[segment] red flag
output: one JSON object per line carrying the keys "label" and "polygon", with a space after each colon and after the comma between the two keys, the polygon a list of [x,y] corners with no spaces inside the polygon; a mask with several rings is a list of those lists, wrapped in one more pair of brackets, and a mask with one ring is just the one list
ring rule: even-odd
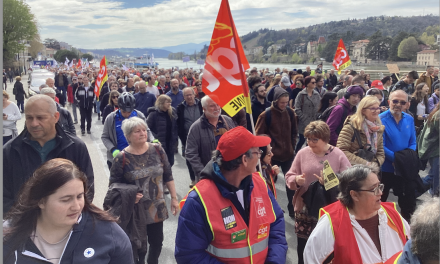
{"label": "red flag", "polygon": [[340,39],[339,44],[336,51],[334,59],[333,64],[332,64],[338,72],[338,74],[341,74],[341,71],[351,65],[351,61],[342,39]]}
{"label": "red flag", "polygon": [[100,92],[103,85],[107,80],[108,78],[106,64],[106,60],[105,56],[104,56],[100,63],[100,70],[98,75],[96,79],[94,91],[97,98],[99,98]]}
{"label": "red flag", "polygon": [[241,42],[236,30],[229,6],[228,0],[222,0],[206,59],[206,62],[203,74],[202,88],[206,95],[209,95],[219,106],[223,108],[228,115],[233,116],[245,106],[248,113],[251,113],[251,106],[249,92],[246,80],[245,71],[250,67],[243,50]]}
{"label": "red flag", "polygon": [[81,59],[79,59],[77,64],[77,68],[80,68],[82,63],[81,64]]}

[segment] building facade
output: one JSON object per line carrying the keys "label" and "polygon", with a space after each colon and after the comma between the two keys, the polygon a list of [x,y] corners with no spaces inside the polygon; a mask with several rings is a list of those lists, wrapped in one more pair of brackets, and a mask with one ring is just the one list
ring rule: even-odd
{"label": "building facade", "polygon": [[437,50],[423,50],[417,53],[417,65],[428,66],[428,65],[438,67],[439,65],[439,51]]}

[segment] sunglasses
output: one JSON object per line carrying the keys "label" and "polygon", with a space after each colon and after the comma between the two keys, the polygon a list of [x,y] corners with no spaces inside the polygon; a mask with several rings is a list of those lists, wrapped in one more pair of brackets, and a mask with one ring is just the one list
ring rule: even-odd
{"label": "sunglasses", "polygon": [[408,103],[406,101],[392,100],[392,103],[395,104],[399,104],[400,101],[400,105],[404,106],[405,105]]}
{"label": "sunglasses", "polygon": [[118,96],[112,96],[112,99],[118,98]]}

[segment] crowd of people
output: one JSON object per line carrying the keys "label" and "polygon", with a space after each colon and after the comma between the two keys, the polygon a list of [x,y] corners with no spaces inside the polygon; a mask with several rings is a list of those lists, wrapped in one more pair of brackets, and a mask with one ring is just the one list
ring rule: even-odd
{"label": "crowd of people", "polygon": [[[202,91],[203,71],[188,69],[109,69],[109,75],[98,96],[94,91],[98,70],[94,69],[76,70],[56,69],[55,78],[48,78],[38,94],[27,99],[18,75],[13,89],[17,104],[11,101],[7,92],[3,90],[4,238],[4,263],[38,263],[42,260],[54,263],[80,262],[95,259],[94,263],[158,263],[164,237],[164,222],[168,217],[165,195],[171,196],[171,214],[179,215],[174,252],[177,263],[285,263],[288,247],[285,233],[296,234],[298,263],[387,263],[396,259],[410,260],[414,263],[438,263],[438,226],[440,211],[438,207],[439,185],[439,90],[438,69],[428,65],[422,75],[413,70],[401,78],[395,74],[375,81],[363,71],[346,70],[337,77],[334,70],[324,71],[319,64],[316,69],[270,70],[254,68],[246,72],[251,99],[252,115],[242,109],[234,116],[228,116],[212,97]],[[103,123],[101,141],[107,150],[107,164],[110,170],[108,191],[103,204],[104,211],[94,205],[94,171],[87,147],[81,138],[101,124],[92,122],[93,111]],[[172,169],[180,140],[190,178],[189,193],[179,202]],[[279,204],[275,182],[283,174],[288,204]],[[322,174],[329,166],[340,183],[327,189],[330,176]],[[387,201],[391,188],[398,199],[399,209]],[[426,192],[433,197],[418,207],[416,200]],[[284,214],[295,220],[294,228],[286,230]],[[15,124],[25,116],[25,129],[19,134]],[[429,169],[428,175],[422,179],[418,171]],[[79,118],[81,137],[75,134]],[[83,232],[94,236],[82,236]]]}

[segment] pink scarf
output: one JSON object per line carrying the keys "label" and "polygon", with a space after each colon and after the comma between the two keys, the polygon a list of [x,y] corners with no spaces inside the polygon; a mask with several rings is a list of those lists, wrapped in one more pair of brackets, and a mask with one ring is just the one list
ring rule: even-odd
{"label": "pink scarf", "polygon": [[367,145],[368,143],[371,147],[371,150],[375,155],[377,151],[377,131],[379,131],[380,127],[376,122],[377,121],[372,122],[366,119],[364,119],[364,121],[362,125],[363,132],[365,133],[367,140]]}

